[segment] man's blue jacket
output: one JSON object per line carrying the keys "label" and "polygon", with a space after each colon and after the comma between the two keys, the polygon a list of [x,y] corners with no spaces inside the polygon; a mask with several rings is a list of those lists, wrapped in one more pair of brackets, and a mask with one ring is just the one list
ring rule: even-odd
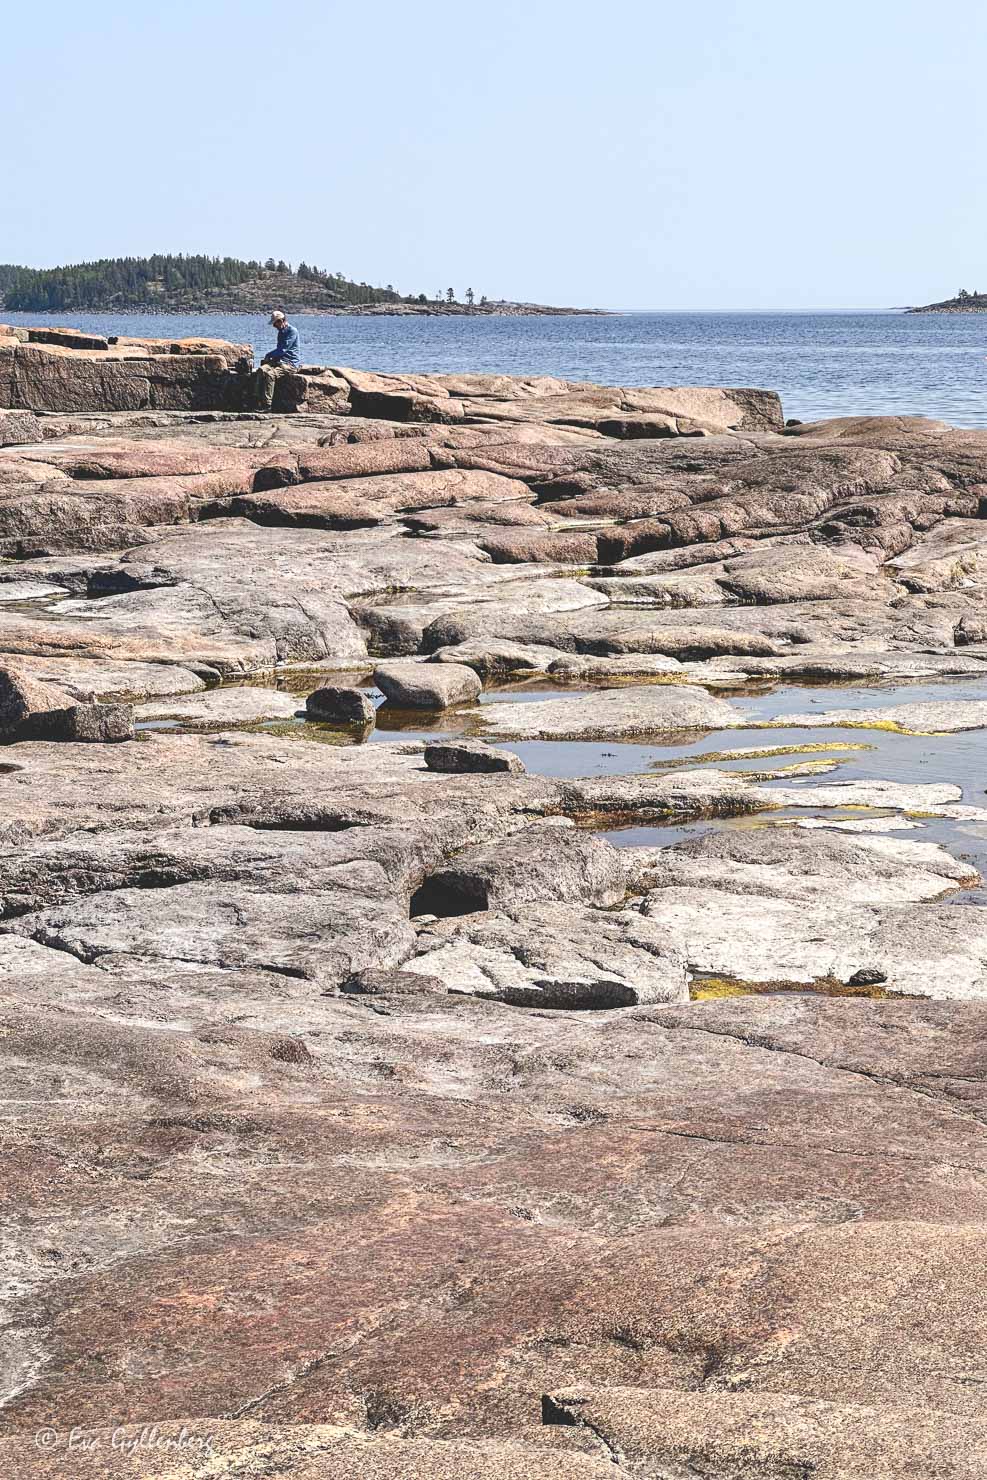
{"label": "man's blue jacket", "polygon": [[287,322],[278,332],[277,339],[277,348],[266,357],[268,363],[282,363],[296,366],[300,363],[298,331]]}

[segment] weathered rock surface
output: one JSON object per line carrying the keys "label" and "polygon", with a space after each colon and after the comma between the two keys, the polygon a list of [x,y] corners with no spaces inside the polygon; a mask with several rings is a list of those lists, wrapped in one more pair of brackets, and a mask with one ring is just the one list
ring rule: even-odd
{"label": "weathered rock surface", "polygon": [[[136,742],[97,745],[5,735],[0,773],[0,1056],[5,1118],[0,1267],[0,1472],[186,1478],[201,1456],[145,1442],[114,1452],[112,1424],[208,1435],[207,1471],[305,1476],[858,1475],[982,1475],[985,1309],[980,1257],[987,1220],[987,928],[981,881],[987,816],[973,738],[896,735],[880,750],[729,742],[737,727],[870,724],[952,732],[982,721],[987,599],[980,531],[987,435],[908,418],[857,418],[781,432],[770,396],[579,386],[547,377],[299,375],[288,399],[303,415],[160,409],[214,373],[229,387],[234,346],[126,344],[87,350],[5,335],[0,350],[27,357],[44,396],[133,396],[134,409],[6,412],[16,438],[0,455],[1,635],[10,713],[113,721],[114,705],[139,704]],[[363,694],[374,665],[454,707],[402,715],[391,695],[367,744]],[[800,683],[895,684],[862,709],[839,693],[761,702],[766,688]],[[92,1430],[94,1446],[45,1454],[33,1437],[44,1426]],[[527,678],[530,690],[476,704],[481,683]],[[473,737],[517,737],[528,769]]]}
{"label": "weathered rock surface", "polygon": [[[323,479],[239,496],[228,502],[215,502],[204,507],[202,514],[217,517],[234,515],[246,517],[257,523],[276,526],[339,529],[370,527],[421,508],[431,512],[459,509],[458,524],[463,525],[462,514],[472,508],[485,510],[487,517],[481,523],[496,522],[496,511],[502,507],[513,512],[504,521],[515,524],[521,511],[537,523],[544,522],[527,507],[533,496],[525,484],[492,473],[458,470],[406,471],[361,477],[331,476],[323,465]],[[360,444],[360,448],[390,448],[386,457],[378,453],[374,461],[419,461],[428,467],[428,449],[424,445],[409,458],[407,442]],[[352,452],[348,447],[328,449],[332,452]],[[305,472],[311,472],[312,463],[305,463]]]}
{"label": "weathered rock surface", "polygon": [[825,1480],[860,1480],[880,1474],[890,1480],[933,1475],[969,1480],[987,1473],[984,1454],[987,1431],[981,1422],[954,1419],[944,1412],[908,1406],[897,1412],[864,1405],[833,1404],[786,1394],[753,1396],[742,1393],[686,1394],[672,1390],[622,1388],[578,1391],[550,1395],[546,1401],[546,1422],[582,1425],[615,1456],[620,1470],[633,1475],[685,1474],[734,1475],[775,1480],[804,1473]]}
{"label": "weathered rock surface", "polygon": [[134,711],[132,705],[88,703],[71,705],[64,710],[36,718],[31,727],[36,729],[39,718],[42,727],[38,738],[59,739],[68,741],[101,743],[130,740],[134,738]]}
{"label": "weathered rock surface", "polygon": [[30,411],[0,410],[0,447],[38,442],[42,436],[41,424]]}
{"label": "weathered rock surface", "polygon": [[350,385],[350,403],[358,414],[412,421],[457,422],[471,417],[488,421],[556,423],[586,427],[617,437],[655,430],[659,436],[690,436],[703,432],[782,430],[781,405],[772,393],[752,390],[713,390],[705,388],[625,389],[539,377],[478,376],[456,377],[426,375],[410,377],[371,375],[349,369],[337,369],[332,372]]}
{"label": "weathered rock surface", "polygon": [[635,912],[592,910],[568,904],[527,903],[522,912],[515,901],[512,910],[468,915],[463,921],[428,928],[419,938],[420,953],[406,964],[406,971],[441,980],[449,992],[473,994],[516,1006],[563,1010],[606,1010],[649,1003],[688,1000],[687,975],[683,958],[670,948],[662,931]]}
{"label": "weathered rock surface", "polygon": [[621,855],[605,842],[569,826],[541,823],[530,826],[492,848],[483,847],[463,852],[442,869],[431,875],[419,892],[418,912],[453,915],[542,901],[579,902],[608,907],[619,903],[627,888]]}
{"label": "weathered rock surface", "polygon": [[652,687],[629,687],[553,700],[536,700],[529,703],[492,703],[483,706],[477,722],[484,733],[505,739],[612,740],[638,738],[675,731],[710,730],[739,725],[740,717],[732,706],[703,689],[685,685],[660,685]]}
{"label": "weathered rock surface", "polygon": [[982,995],[987,984],[983,962],[985,931],[980,911],[923,903],[980,880],[977,874],[933,845],[883,837],[847,837],[838,833],[812,833],[808,848],[802,835],[784,830],[709,834],[653,858],[657,888],[643,898],[642,913],[664,926],[670,948],[680,952],[693,972],[745,981],[791,984],[826,979],[848,984],[862,972],[874,972],[890,991],[957,998]]}
{"label": "weathered rock surface", "polygon": [[[77,1436],[71,1465],[78,1480],[104,1480],[108,1461],[123,1480],[187,1480],[190,1475],[226,1470],[294,1476],[298,1480],[606,1480],[613,1470],[610,1461],[587,1454],[554,1452],[545,1441],[522,1444],[492,1440],[434,1441],[390,1433],[366,1434],[329,1424],[279,1425],[240,1420],[210,1422],[208,1427],[182,1422],[97,1428]],[[52,1480],[64,1474],[64,1456],[40,1457],[34,1441],[0,1440],[0,1454],[8,1480]],[[385,1403],[382,1413],[387,1417],[391,1411]],[[964,1426],[964,1439],[973,1428]]]}

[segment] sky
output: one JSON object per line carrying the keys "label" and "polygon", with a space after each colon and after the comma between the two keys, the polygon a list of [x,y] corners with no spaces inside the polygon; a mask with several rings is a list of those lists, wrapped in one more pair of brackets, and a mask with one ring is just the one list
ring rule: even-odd
{"label": "sky", "polygon": [[43,266],[111,256],[183,251],[311,263],[405,292],[473,289],[480,296],[614,309],[839,310],[914,305],[987,285],[986,8],[976,0],[828,0],[825,5],[786,0],[615,0],[497,0],[497,4],[331,0],[196,0],[149,6],[126,0],[46,0],[45,5],[8,0],[1,10],[5,124],[0,134],[0,261]]}

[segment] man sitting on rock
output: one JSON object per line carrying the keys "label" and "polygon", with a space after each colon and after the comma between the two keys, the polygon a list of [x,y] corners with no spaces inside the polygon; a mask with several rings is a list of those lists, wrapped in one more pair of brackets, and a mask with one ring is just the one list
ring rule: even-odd
{"label": "man sitting on rock", "polygon": [[265,411],[272,410],[277,380],[282,376],[296,371],[300,363],[298,331],[288,323],[284,313],[279,310],[272,313],[270,323],[277,331],[277,347],[265,356],[253,378],[253,400],[255,409]]}

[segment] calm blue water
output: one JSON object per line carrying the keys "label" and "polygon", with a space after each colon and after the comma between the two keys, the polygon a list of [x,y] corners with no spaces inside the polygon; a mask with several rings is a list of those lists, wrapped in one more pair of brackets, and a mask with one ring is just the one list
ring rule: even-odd
{"label": "calm blue water", "polygon": [[[781,392],[786,415],[804,420],[849,414],[925,414],[963,426],[987,427],[987,315],[911,316],[899,314],[728,314],[644,313],[608,317],[546,318],[381,318],[297,316],[306,360],[384,371],[537,373],[622,385],[700,384],[768,387]],[[60,313],[54,319],[101,332],[166,336],[205,334],[266,347],[272,335],[264,317],[216,315],[129,315]],[[38,323],[45,316],[3,313],[5,322]]]}

